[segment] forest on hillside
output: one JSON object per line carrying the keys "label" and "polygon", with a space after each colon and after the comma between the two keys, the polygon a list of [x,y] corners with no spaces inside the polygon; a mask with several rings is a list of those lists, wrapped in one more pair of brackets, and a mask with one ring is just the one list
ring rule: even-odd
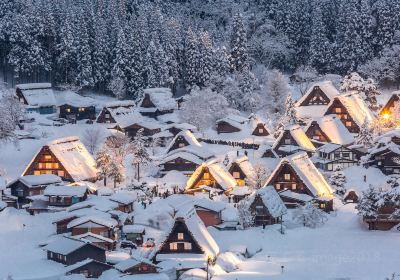
{"label": "forest on hillside", "polygon": [[12,86],[16,83],[50,81],[55,85],[80,89],[93,89],[100,92],[108,92],[120,98],[137,99],[145,87],[169,87],[176,91],[188,92],[195,87],[209,87],[217,91],[237,91],[246,96],[264,84],[267,75],[278,75],[277,70],[289,75],[298,71],[316,74],[334,73],[342,75],[355,71],[382,84],[397,85],[400,79],[400,0],[207,0],[167,0],[161,1],[131,0],[1,0],[0,5],[0,63],[5,81]]}

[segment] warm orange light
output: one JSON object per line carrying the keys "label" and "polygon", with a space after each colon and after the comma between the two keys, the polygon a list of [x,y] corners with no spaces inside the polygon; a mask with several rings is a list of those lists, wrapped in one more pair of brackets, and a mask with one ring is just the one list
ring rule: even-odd
{"label": "warm orange light", "polygon": [[391,116],[387,113],[384,113],[383,116],[384,119],[388,120],[390,117]]}

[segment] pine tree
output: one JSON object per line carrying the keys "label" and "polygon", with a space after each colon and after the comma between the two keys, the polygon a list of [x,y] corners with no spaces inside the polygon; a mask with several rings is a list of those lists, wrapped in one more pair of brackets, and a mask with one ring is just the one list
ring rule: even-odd
{"label": "pine tree", "polygon": [[119,184],[123,179],[124,178],[123,173],[123,168],[121,164],[116,161],[112,159],[111,160],[109,167],[109,177],[113,178],[114,188],[116,188],[118,182]]}
{"label": "pine tree", "polygon": [[198,84],[198,73],[199,67],[198,63],[200,54],[199,51],[199,44],[197,36],[192,30],[193,29],[189,28],[187,35],[185,47],[185,62],[186,78],[185,78],[187,86],[190,88]]}
{"label": "pine tree", "polygon": [[149,45],[146,57],[146,61],[145,65],[146,69],[147,87],[161,87],[165,85],[168,81],[169,76],[167,62],[166,55],[162,47],[158,41],[154,41],[152,40]]}
{"label": "pine tree", "polygon": [[123,99],[126,95],[126,65],[127,67],[126,55],[127,45],[124,30],[120,28],[118,33],[117,42],[115,48],[115,54],[113,62],[113,67],[111,73],[111,79],[108,87],[118,99]]}
{"label": "pine tree", "polygon": [[146,141],[146,140],[143,134],[143,128],[138,130],[135,137],[134,137],[132,145],[133,145],[133,159],[132,163],[136,168],[137,176],[136,178],[139,182],[140,178],[140,167],[147,164],[149,162],[150,158],[145,145]]}
{"label": "pine tree", "polygon": [[337,194],[343,196],[346,192],[345,184],[346,182],[346,177],[343,171],[342,172],[342,168],[339,164],[335,169],[334,171],[329,178],[329,183],[334,189],[336,193]]}
{"label": "pine tree", "polygon": [[269,75],[266,88],[267,92],[267,97],[269,102],[268,106],[270,110],[271,114],[283,114],[285,109],[285,100],[288,96],[289,92],[288,84],[284,76],[280,71],[274,70]]}
{"label": "pine tree", "polygon": [[76,84],[81,87],[89,86],[93,86],[94,83],[93,78],[92,62],[91,49],[89,42],[89,35],[87,25],[83,20],[79,26],[78,35],[78,39],[75,46],[77,51],[77,57],[76,59],[77,65],[75,81]]}
{"label": "pine tree", "polygon": [[213,47],[208,33],[206,32],[201,32],[198,38],[199,42],[199,46],[198,67],[198,85],[201,87],[205,86],[209,81],[210,79],[213,68]]}
{"label": "pine tree", "polygon": [[230,41],[231,50],[231,54],[229,58],[231,70],[234,71],[240,72],[247,68],[249,63],[248,55],[248,51],[247,34],[243,22],[243,18],[241,14],[236,14],[233,19],[233,23],[231,36]]}
{"label": "pine tree", "polygon": [[239,222],[241,226],[245,229],[250,227],[253,226],[254,222],[254,216],[250,209],[250,202],[248,198],[245,198],[240,201],[237,207],[238,211]]}
{"label": "pine tree", "polygon": [[57,59],[59,81],[66,84],[72,84],[73,80],[73,76],[74,66],[76,62],[76,53],[74,53],[74,29],[72,25],[70,13],[66,13],[66,16],[64,17],[60,32],[61,34],[60,38],[60,42],[56,45],[56,49],[58,54]]}
{"label": "pine tree", "polygon": [[378,192],[375,188],[370,185],[368,189],[367,190],[362,192],[362,195],[360,199],[356,208],[358,211],[358,215],[362,216],[363,217],[373,218],[377,216],[379,208],[378,203],[380,199],[380,196]]}
{"label": "pine tree", "polygon": [[104,88],[105,84],[109,80],[110,59],[109,55],[110,51],[109,48],[109,37],[108,37],[106,24],[103,18],[99,14],[96,18],[96,24],[94,27],[95,36],[94,34],[94,48],[92,60],[93,62],[93,78],[95,84]]}
{"label": "pine tree", "polygon": [[393,42],[393,38],[395,31],[398,27],[400,23],[398,19],[397,19],[395,15],[396,11],[395,4],[390,0],[377,0],[374,4],[375,17],[376,23],[376,30],[374,36],[374,42],[376,53],[381,53],[385,47],[390,46]]}
{"label": "pine tree", "polygon": [[291,95],[289,94],[286,99],[285,104],[285,110],[284,114],[280,117],[276,125],[274,134],[277,138],[284,128],[289,125],[297,124],[299,121],[296,114],[295,103]]}
{"label": "pine tree", "polygon": [[324,212],[321,210],[317,208],[310,203],[306,203],[304,206],[300,206],[296,209],[295,210],[293,214],[293,220],[298,223],[303,225],[305,227],[315,228],[324,224],[326,220],[326,216]]}

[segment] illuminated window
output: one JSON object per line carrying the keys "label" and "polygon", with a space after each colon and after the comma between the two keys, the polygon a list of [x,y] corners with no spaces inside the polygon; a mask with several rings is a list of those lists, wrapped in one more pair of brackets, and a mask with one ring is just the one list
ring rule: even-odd
{"label": "illuminated window", "polygon": [[45,155],[44,158],[46,161],[51,160],[52,159],[51,155]]}
{"label": "illuminated window", "polygon": [[320,139],[320,136],[319,135],[315,135],[314,134],[313,139],[318,140]]}
{"label": "illuminated window", "polygon": [[64,177],[65,173],[63,170],[59,170],[58,172],[57,170],[57,175],[61,177]]}
{"label": "illuminated window", "polygon": [[171,251],[175,251],[179,249],[178,248],[177,243],[170,243],[170,249]]}
{"label": "illuminated window", "polygon": [[71,109],[70,108],[66,108],[66,112],[69,112],[67,113],[71,112]]}
{"label": "illuminated window", "polygon": [[292,190],[296,190],[297,187],[295,183],[293,184],[292,185]]}
{"label": "illuminated window", "polygon": [[349,121],[346,121],[345,125],[347,126],[345,127],[351,127],[352,125],[353,124]]}
{"label": "illuminated window", "polygon": [[233,177],[236,179],[240,179],[240,172],[235,171],[234,173],[233,171]]}
{"label": "illuminated window", "polygon": [[184,250],[191,250],[192,248],[192,244],[190,243],[184,243]]}
{"label": "illuminated window", "polygon": [[53,164],[51,163],[45,163],[45,168],[48,169],[52,169],[53,168]]}
{"label": "illuminated window", "polygon": [[183,143],[179,143],[178,146],[180,148],[185,147],[185,144]]}
{"label": "illuminated window", "polygon": [[184,238],[184,234],[182,233],[178,233],[178,240],[183,240]]}
{"label": "illuminated window", "polygon": [[205,172],[204,175],[204,179],[206,180],[210,179],[210,174],[207,172]]}
{"label": "illuminated window", "polygon": [[279,190],[281,189],[281,185],[280,184],[276,184],[276,189]]}
{"label": "illuminated window", "polygon": [[80,112],[84,112],[85,110],[85,108],[81,107],[77,110]]}
{"label": "illuminated window", "polygon": [[291,139],[285,139],[284,142],[286,144],[291,144]]}
{"label": "illuminated window", "polygon": [[44,167],[44,163],[39,163],[38,166],[39,169],[43,169]]}
{"label": "illuminated window", "polygon": [[258,131],[260,134],[264,132],[263,128],[259,128]]}
{"label": "illuminated window", "polygon": [[35,170],[34,173],[34,175],[40,175],[41,173],[41,171],[39,170]]}
{"label": "illuminated window", "polygon": [[321,203],[320,206],[321,209],[325,209],[326,207],[325,203]]}
{"label": "illuminated window", "polygon": [[335,108],[335,113],[341,113],[342,111],[342,109],[340,108]]}
{"label": "illuminated window", "polygon": [[284,174],[284,179],[286,180],[290,180],[291,177],[290,174]]}

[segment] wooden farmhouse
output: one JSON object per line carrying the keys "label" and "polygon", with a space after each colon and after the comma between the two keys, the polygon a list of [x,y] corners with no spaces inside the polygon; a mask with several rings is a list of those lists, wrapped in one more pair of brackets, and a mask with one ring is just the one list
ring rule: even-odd
{"label": "wooden farmhouse", "polygon": [[70,232],[70,229],[67,228],[68,223],[72,221],[73,220],[78,218],[78,216],[74,214],[69,214],[53,221],[52,224],[55,225],[56,229],[56,233],[59,234]]}
{"label": "wooden farmhouse", "polygon": [[354,150],[338,144],[328,143],[318,148],[317,157],[314,161],[317,167],[323,170],[328,171],[333,171],[339,166],[344,167],[342,168],[347,168],[351,166],[357,165],[359,161],[358,153]]}
{"label": "wooden farmhouse", "polygon": [[170,171],[174,170],[182,172],[186,175],[191,175],[203,162],[208,160],[214,156],[213,153],[201,145],[195,137],[190,131],[186,130],[179,133],[173,139],[166,148],[166,151],[162,158],[159,160],[158,164],[161,168],[161,173],[164,174]]}
{"label": "wooden farmhouse", "polygon": [[117,123],[118,119],[133,114],[135,108],[135,104],[133,101],[127,100],[125,101],[117,101],[108,103],[102,110],[98,116],[96,120],[97,123],[109,123],[113,124]]}
{"label": "wooden farmhouse", "polygon": [[67,237],[63,237],[49,244],[43,248],[47,253],[47,259],[66,265],[72,265],[78,262],[88,259],[88,258],[94,260],[104,263],[106,260],[105,251],[104,249],[90,243],[75,239]]}
{"label": "wooden farmhouse", "polygon": [[103,272],[108,270],[112,268],[112,266],[106,263],[105,263],[90,259],[87,259],[67,267],[66,270],[65,274],[68,275],[77,274],[82,275],[88,278],[97,278],[101,276]]}
{"label": "wooden farmhouse", "polygon": [[115,210],[117,210],[126,213],[131,213],[133,210],[133,204],[135,200],[134,198],[125,194],[116,193],[116,194],[111,195],[109,198],[110,201],[115,202],[119,205],[118,206]]}
{"label": "wooden farmhouse", "polygon": [[137,245],[140,246],[143,244],[143,240],[145,233],[145,227],[141,225],[124,225],[123,228],[123,234],[125,234],[125,239],[133,242]]}
{"label": "wooden farmhouse", "polygon": [[376,139],[377,143],[374,147],[369,150],[368,166],[374,166],[380,169],[383,173],[387,175],[396,174],[400,174],[400,130],[397,129],[381,136]]}
{"label": "wooden farmhouse", "polygon": [[395,106],[396,101],[397,102],[400,102],[400,92],[396,91],[397,92],[393,92],[393,93],[387,102],[382,108],[379,113],[379,116],[385,119],[390,119],[392,115],[392,112]]}
{"label": "wooden farmhouse", "polygon": [[215,259],[219,252],[219,248],[217,244],[197,215],[193,207],[183,207],[176,213],[175,220],[167,234],[161,240],[157,241],[154,251],[150,254],[150,258],[157,262],[168,260],[180,262],[182,267],[187,269],[196,268],[206,268],[207,264],[207,260],[215,260]]}
{"label": "wooden farmhouse", "polygon": [[144,95],[143,99],[139,102],[138,109],[140,113],[144,116],[153,118],[157,118],[158,116],[166,114],[171,113],[178,108],[177,101],[173,98],[171,90],[168,88],[149,88],[144,90]]}
{"label": "wooden farmhouse", "polygon": [[220,203],[214,202],[208,199],[199,199],[194,202],[194,206],[196,213],[199,217],[206,227],[218,225],[222,223],[222,212],[225,208],[225,206],[224,205]]}
{"label": "wooden farmhouse", "polygon": [[371,111],[362,99],[360,95],[356,93],[349,93],[343,95],[337,96],[333,99],[326,110],[325,115],[329,115],[334,114],[339,118],[348,130],[352,133],[359,133],[361,125],[367,120],[371,124],[375,117]]}
{"label": "wooden farmhouse", "polygon": [[55,140],[42,147],[32,159],[21,176],[29,175],[52,174],[57,175],[66,181],[76,182],[77,181],[97,181],[97,175],[96,162],[81,142],[78,137],[71,137],[63,138]]}
{"label": "wooden farmhouse", "polygon": [[244,187],[237,187],[235,188],[229,193],[230,197],[231,198],[233,203],[238,203],[243,199],[252,194],[252,190],[247,186],[242,186]]}
{"label": "wooden farmhouse", "polygon": [[208,192],[215,191],[221,193],[228,193],[238,185],[234,177],[228,172],[223,164],[216,160],[209,160],[211,161],[202,164],[198,167],[189,179],[186,184],[185,193],[192,194],[196,192]]}
{"label": "wooden farmhouse", "polygon": [[137,113],[135,113],[132,119],[120,120],[115,128],[116,129],[122,132],[129,137],[134,138],[139,130],[143,129],[143,136],[154,136],[162,131],[163,125],[159,122],[153,119],[141,116]]}
{"label": "wooden farmhouse", "polygon": [[252,165],[249,160],[247,156],[243,156],[238,158],[232,162],[228,165],[228,171],[236,181],[237,185],[243,187],[246,183],[246,179],[251,178],[254,176],[255,172]]}
{"label": "wooden farmhouse", "polygon": [[310,121],[304,130],[306,134],[314,145],[318,147],[323,145],[327,143],[333,143],[343,145],[351,145],[354,141],[354,137],[347,129],[340,120],[334,115],[329,115],[321,118],[314,119]]}
{"label": "wooden farmhouse", "polygon": [[287,209],[283,202],[281,198],[273,186],[265,186],[249,197],[249,209],[252,214],[254,218],[254,225],[258,226],[263,225],[269,225],[283,222],[282,221],[282,216],[287,213]]}
{"label": "wooden farmhouse", "polygon": [[48,205],[56,207],[67,207],[80,202],[86,200],[87,196],[88,190],[86,186],[49,186],[44,190],[44,194],[48,199]]}
{"label": "wooden farmhouse", "polygon": [[190,124],[186,123],[173,123],[166,125],[164,128],[170,132],[174,137],[179,133],[183,131],[189,131],[192,133],[196,131],[197,129],[196,127]]}
{"label": "wooden farmhouse", "polygon": [[243,135],[243,137],[258,136],[268,136],[271,134],[267,128],[266,124],[258,117],[254,115],[250,115],[249,117],[244,117],[237,115],[233,115],[231,114],[226,117],[221,119],[217,121],[216,126],[217,132],[218,134],[229,133],[236,133],[241,132]]}
{"label": "wooden farmhouse", "polygon": [[339,95],[339,91],[335,88],[331,81],[322,81],[324,82],[319,82],[312,85],[301,98],[297,101],[296,106],[296,111],[299,118],[305,119],[318,117],[322,117],[328,105],[334,98],[334,97]]}
{"label": "wooden farmhouse", "polygon": [[296,153],[300,151],[304,151],[311,155],[313,153],[317,150],[305,133],[301,126],[297,125],[290,125],[283,130],[278,137],[271,148],[280,156],[284,156]]}
{"label": "wooden farmhouse", "polygon": [[29,197],[43,194],[43,193],[47,186],[61,184],[62,182],[61,178],[55,175],[51,174],[43,174],[41,175],[29,175],[23,176],[9,183],[6,187],[10,189],[11,195],[17,198],[17,205],[21,206],[32,201]]}
{"label": "wooden farmhouse", "polygon": [[394,205],[394,204],[387,201],[377,210],[377,214],[373,216],[367,216],[363,217],[363,221],[368,224],[369,231],[370,230],[390,230],[394,227],[400,224],[400,222],[399,207]]}
{"label": "wooden farmhouse", "polygon": [[130,258],[122,261],[115,265],[114,268],[123,273],[130,275],[138,274],[142,274],[157,273],[158,271],[158,267],[148,260],[140,258],[134,258],[132,257]]}
{"label": "wooden farmhouse", "polygon": [[71,232],[71,236],[78,236],[89,232],[106,237],[113,240],[117,239],[118,228],[118,224],[116,220],[103,216],[98,215],[94,216],[85,216],[75,219],[68,223],[67,227]]}
{"label": "wooden farmhouse", "polygon": [[265,144],[261,144],[257,150],[257,154],[262,158],[279,158],[279,156],[273,149],[271,145]]}
{"label": "wooden farmhouse", "polygon": [[95,100],[91,98],[82,96],[74,92],[70,91],[55,91],[55,97],[59,111],[59,117],[73,121],[86,119],[95,120],[96,116]]}
{"label": "wooden farmhouse", "polygon": [[27,112],[37,112],[41,114],[52,114],[56,112],[56,102],[51,84],[49,83],[32,83],[30,84],[22,84],[16,85],[16,95],[21,103],[27,105]]}
{"label": "wooden farmhouse", "polygon": [[[265,185],[266,186],[273,185],[278,192],[286,191],[285,197],[282,197],[285,203],[288,207],[292,207],[296,206],[300,197],[307,199],[311,197],[318,203],[319,207],[327,211],[331,211],[333,206],[333,196],[332,195],[333,191],[325,179],[312,162],[306,153],[300,151],[299,153],[283,158],[272,172]],[[292,200],[290,194],[292,194],[293,199]],[[301,194],[303,196],[298,196],[297,194]]]}

